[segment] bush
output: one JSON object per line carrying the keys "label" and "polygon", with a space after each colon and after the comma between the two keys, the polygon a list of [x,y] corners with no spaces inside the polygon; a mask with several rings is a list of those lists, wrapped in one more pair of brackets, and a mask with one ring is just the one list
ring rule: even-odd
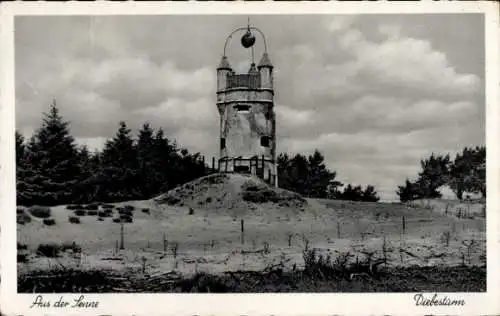
{"label": "bush", "polygon": [[55,219],[51,218],[45,218],[47,219],[43,219],[43,223],[48,226],[52,226],[56,224]]}
{"label": "bush", "polygon": [[17,256],[17,262],[20,263],[24,263],[28,262],[28,254],[26,253],[19,253],[18,251]]}
{"label": "bush", "polygon": [[78,209],[74,211],[74,214],[78,216],[84,216],[88,213],[84,210],[82,209]]}
{"label": "bush", "polygon": [[114,205],[108,204],[104,204],[100,206],[104,209],[113,209],[114,207]]}
{"label": "bush", "polygon": [[40,255],[47,257],[58,257],[60,253],[62,247],[60,245],[53,243],[48,243],[46,244],[40,244],[37,249],[37,253]]}
{"label": "bush", "polygon": [[210,275],[203,272],[199,272],[191,278],[182,280],[176,285],[180,287],[182,292],[199,293],[227,293],[233,291],[234,284],[230,282],[225,278],[220,276]]}
{"label": "bush", "polygon": [[16,220],[18,224],[20,224],[24,225],[26,223],[30,223],[31,221],[31,216],[30,216],[27,214],[18,214],[17,216],[17,220]]}
{"label": "bush", "polygon": [[133,221],[133,218],[131,216],[127,215],[121,215],[120,218],[123,222],[130,223],[134,222]]}
{"label": "bush", "polygon": [[80,223],[80,218],[76,216],[69,216],[69,222],[75,224],[80,224],[81,222]]}
{"label": "bush", "polygon": [[88,210],[98,210],[99,206],[99,204],[95,203],[91,203],[93,204],[89,204],[83,207],[83,209]]}
{"label": "bush", "polygon": [[150,214],[150,209],[148,208],[143,208],[142,211],[144,213]]}
{"label": "bush", "polygon": [[121,222],[121,218],[113,218],[113,222],[118,223],[120,223]]}
{"label": "bush", "polygon": [[135,207],[131,205],[125,205],[124,207],[124,211],[125,210],[131,211],[130,212],[135,210]]}
{"label": "bush", "polygon": [[163,198],[161,202],[166,203],[169,205],[175,205],[181,202],[181,199],[177,197],[170,195],[169,195],[164,198]]}
{"label": "bush", "polygon": [[125,209],[119,209],[118,212],[120,215],[133,216],[133,214],[131,210]]}
{"label": "bush", "polygon": [[19,208],[16,209],[16,213],[19,214],[25,214],[25,212],[24,208],[17,207]]}
{"label": "bush", "polygon": [[88,210],[87,213],[87,215],[92,216],[96,216],[98,215],[98,211],[96,210]]}
{"label": "bush", "polygon": [[112,212],[103,211],[99,211],[98,214],[99,217],[102,218],[107,217],[111,217],[112,213]]}
{"label": "bush", "polygon": [[73,253],[77,253],[81,252],[81,246],[77,245],[76,242],[72,241],[74,242],[64,242],[60,247],[61,251],[66,252],[64,251],[71,250],[72,250]]}
{"label": "bush", "polygon": [[104,218],[100,217],[98,217],[97,220],[100,221],[104,221]]}
{"label": "bush", "polygon": [[66,209],[71,210],[82,209],[83,207],[82,205],[76,204],[78,205],[73,204],[72,205],[68,205],[67,204]]}
{"label": "bush", "polygon": [[51,215],[51,209],[48,207],[38,206],[34,206],[30,208],[29,207],[29,212],[34,216],[40,218],[49,218]]}
{"label": "bush", "polygon": [[207,197],[206,199],[206,203],[211,203],[212,201],[212,197]]}
{"label": "bush", "polygon": [[27,250],[28,248],[26,244],[23,244],[19,242],[17,242],[17,250]]}
{"label": "bush", "polygon": [[189,213],[187,214],[192,215],[194,214],[194,209],[190,207],[189,208]]}

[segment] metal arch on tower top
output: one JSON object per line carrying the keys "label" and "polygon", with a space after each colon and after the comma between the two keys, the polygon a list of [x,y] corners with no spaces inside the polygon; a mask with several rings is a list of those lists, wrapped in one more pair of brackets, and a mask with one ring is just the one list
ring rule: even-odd
{"label": "metal arch on tower top", "polygon": [[[259,29],[255,27],[249,25],[246,27],[237,28],[230,33],[226,39],[224,46],[223,56],[226,56],[227,46],[233,35],[238,32],[243,31],[247,31],[244,36],[245,36],[250,33],[250,35],[252,30],[257,31],[261,36],[263,40],[264,46],[264,53],[267,53],[267,44],[265,36],[263,32]],[[245,48],[251,48],[254,44],[255,43],[251,43],[251,45]]]}

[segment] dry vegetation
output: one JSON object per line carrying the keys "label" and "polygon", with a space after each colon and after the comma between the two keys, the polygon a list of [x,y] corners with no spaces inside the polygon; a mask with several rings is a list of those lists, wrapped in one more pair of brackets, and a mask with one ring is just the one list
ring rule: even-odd
{"label": "dry vegetation", "polygon": [[[72,292],[155,291],[180,292],[249,292],[332,291],[355,292],[378,291],[485,291],[486,283],[485,262],[485,222],[482,204],[460,204],[456,202],[427,201],[409,204],[370,203],[307,199],[288,191],[269,187],[258,179],[241,175],[211,175],[186,184],[152,200],[122,203],[60,206],[48,210],[17,208],[19,292]],[[43,222],[47,219],[55,221],[53,226]]]}

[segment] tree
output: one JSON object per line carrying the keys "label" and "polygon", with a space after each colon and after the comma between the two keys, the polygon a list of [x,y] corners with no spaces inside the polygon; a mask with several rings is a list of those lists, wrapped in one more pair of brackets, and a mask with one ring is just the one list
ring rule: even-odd
{"label": "tree", "polygon": [[371,202],[378,202],[380,198],[375,190],[375,187],[371,185],[367,185],[367,186],[364,191],[363,194],[362,200],[364,201]]}
{"label": "tree", "polygon": [[449,178],[450,159],[449,155],[442,156],[436,155],[433,152],[430,157],[427,159],[420,160],[422,170],[419,174],[419,179],[418,177],[417,183],[420,187],[423,197],[428,198],[439,198],[443,195],[437,190],[441,187],[447,183]]}
{"label": "tree", "polygon": [[20,167],[23,161],[22,161],[24,157],[25,153],[25,139],[23,135],[21,135],[16,129],[15,133],[16,151],[16,166]]}
{"label": "tree", "polygon": [[107,141],[100,157],[101,162],[101,166],[97,180],[98,191],[96,199],[106,201],[119,201],[129,199],[141,198],[140,189],[140,184],[139,165],[137,156],[137,152],[134,141],[130,135],[131,131],[127,126],[125,122],[121,121],[117,132],[113,138]]}
{"label": "tree", "polygon": [[98,189],[96,177],[99,175],[100,167],[99,154],[98,152],[90,153],[87,146],[83,145],[78,150],[78,162],[80,166],[81,173],[80,174],[78,183],[75,188],[75,198],[72,202],[79,203],[88,203],[94,200],[98,193]]}
{"label": "tree", "polygon": [[76,147],[74,139],[70,134],[68,125],[59,114],[59,111],[54,100],[50,108],[49,112],[43,114],[43,118],[41,126],[30,139],[24,151],[24,170],[18,175],[21,179],[18,186],[18,203],[23,204],[38,204],[49,205],[69,203],[74,197],[73,190],[78,180],[78,176],[80,172]]}
{"label": "tree", "polygon": [[297,154],[291,158],[288,154],[282,153],[277,156],[279,187],[296,192],[309,197],[321,198],[325,198],[332,194],[333,190],[339,186],[341,186],[341,182],[335,181],[336,173],[329,170],[324,163],[324,156],[316,149],[313,154],[308,156],[300,154]]}
{"label": "tree", "polygon": [[399,197],[401,202],[406,202],[422,198],[423,196],[420,185],[414,182],[410,182],[407,178],[404,186],[398,186],[398,190],[396,192]]}
{"label": "tree", "polygon": [[319,198],[326,198],[328,192],[327,190],[331,180],[333,180],[336,176],[336,172],[330,172],[326,167],[324,163],[324,157],[318,150],[314,150],[316,151],[308,158],[308,166],[309,170],[308,174],[306,188],[307,186],[307,195],[312,197]]}
{"label": "tree", "polygon": [[141,195],[146,198],[149,198],[158,192],[162,179],[160,170],[158,170],[160,157],[155,149],[154,131],[148,123],[144,123],[139,133],[137,145],[137,155],[139,167],[140,181],[141,185],[140,186]]}

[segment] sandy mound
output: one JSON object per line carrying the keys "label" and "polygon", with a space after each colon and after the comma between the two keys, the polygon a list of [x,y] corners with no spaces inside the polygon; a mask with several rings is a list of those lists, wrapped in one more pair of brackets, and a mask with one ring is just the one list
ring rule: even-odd
{"label": "sandy mound", "polygon": [[255,176],[240,174],[213,174],[195,180],[167,192],[153,199],[157,204],[167,204],[173,206],[187,206],[195,208],[203,207],[213,209],[253,209],[263,204],[275,208],[302,209],[307,203],[303,197],[296,193],[271,186]]}

